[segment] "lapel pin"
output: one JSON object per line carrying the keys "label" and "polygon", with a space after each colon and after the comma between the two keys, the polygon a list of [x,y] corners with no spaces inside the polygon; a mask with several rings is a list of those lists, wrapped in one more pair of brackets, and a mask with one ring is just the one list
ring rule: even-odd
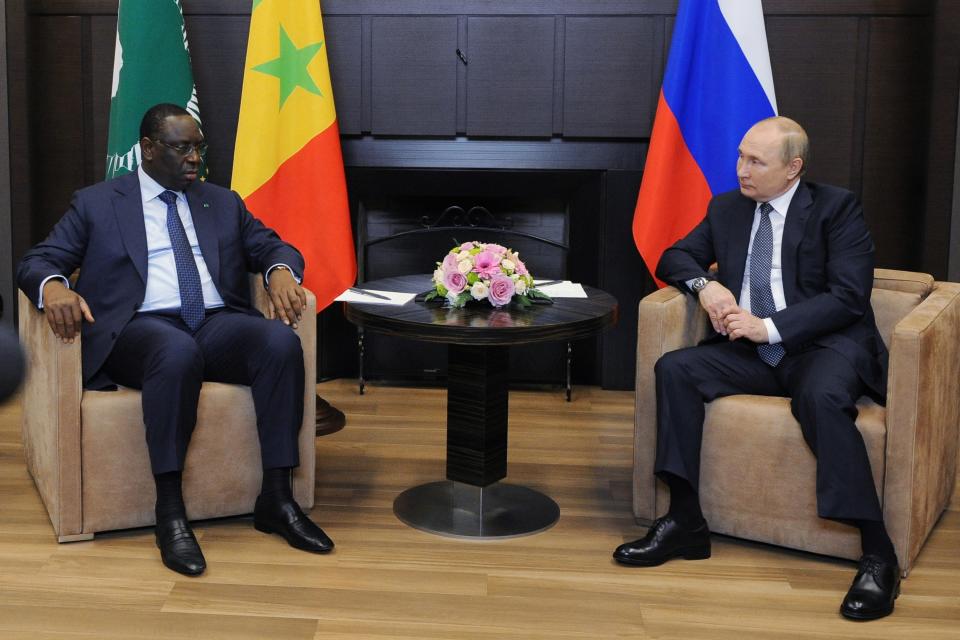
{"label": "lapel pin", "polygon": [[204,202],[202,206],[205,208],[209,208],[209,203]]}

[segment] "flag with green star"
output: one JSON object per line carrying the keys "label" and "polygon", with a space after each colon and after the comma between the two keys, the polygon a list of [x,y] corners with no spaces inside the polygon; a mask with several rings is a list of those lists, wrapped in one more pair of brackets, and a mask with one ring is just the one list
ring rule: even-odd
{"label": "flag with green star", "polygon": [[243,199],[251,212],[301,251],[307,264],[302,283],[316,295],[318,310],[327,306],[355,281],[356,263],[342,157],[327,56],[328,44],[324,35],[320,5],[316,0],[253,0],[231,186]]}

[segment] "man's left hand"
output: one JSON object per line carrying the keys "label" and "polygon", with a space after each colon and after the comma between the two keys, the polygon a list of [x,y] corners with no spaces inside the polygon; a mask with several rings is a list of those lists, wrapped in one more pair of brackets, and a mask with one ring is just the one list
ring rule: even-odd
{"label": "man's left hand", "polygon": [[306,297],[305,292],[288,269],[284,268],[275,268],[269,274],[269,292],[271,307],[271,315],[277,317],[287,325],[297,329],[303,311],[306,307]]}
{"label": "man's left hand", "polygon": [[723,320],[728,337],[732,341],[741,338],[745,338],[755,343],[761,344],[769,342],[769,337],[766,326],[763,320],[742,309],[739,309],[726,315]]}

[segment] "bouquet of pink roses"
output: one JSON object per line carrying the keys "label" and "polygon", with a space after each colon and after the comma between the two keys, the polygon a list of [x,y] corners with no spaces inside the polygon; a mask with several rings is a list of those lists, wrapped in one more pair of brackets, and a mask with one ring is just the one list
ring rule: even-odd
{"label": "bouquet of pink roses", "polygon": [[425,296],[425,300],[444,298],[451,307],[463,307],[468,301],[488,301],[493,307],[501,307],[512,302],[528,307],[535,300],[549,303],[550,297],[535,288],[533,278],[516,252],[497,244],[473,241],[457,245],[438,263],[433,275],[434,288]]}

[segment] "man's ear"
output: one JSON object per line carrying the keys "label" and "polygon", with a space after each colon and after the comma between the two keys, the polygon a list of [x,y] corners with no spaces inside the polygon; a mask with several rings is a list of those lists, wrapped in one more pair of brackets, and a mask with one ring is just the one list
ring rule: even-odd
{"label": "man's ear", "polygon": [[145,136],[141,138],[139,142],[141,149],[141,154],[142,158],[152,161],[154,155],[155,149],[153,141],[149,138]]}
{"label": "man's ear", "polygon": [[803,167],[803,160],[799,157],[794,157],[788,164],[788,179],[793,179],[799,175]]}

